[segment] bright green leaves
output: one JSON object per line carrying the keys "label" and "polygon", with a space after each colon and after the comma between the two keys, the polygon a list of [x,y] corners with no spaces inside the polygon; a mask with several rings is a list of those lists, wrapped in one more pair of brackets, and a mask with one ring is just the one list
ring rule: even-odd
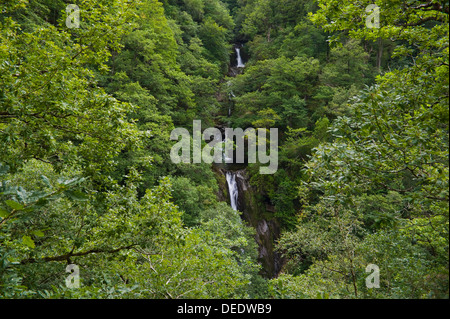
{"label": "bright green leaves", "polygon": [[438,43],[445,34],[447,29],[447,38],[449,29],[444,26],[448,23],[448,3],[430,3],[424,6],[413,2],[405,4],[399,1],[394,1],[388,0],[376,2],[380,9],[380,28],[369,28],[366,24],[366,20],[370,13],[366,12],[366,8],[374,2],[370,0],[356,2],[349,1],[319,1],[320,9],[315,13],[310,15],[312,21],[318,25],[322,26],[327,32],[346,31],[353,38],[364,38],[368,40],[376,40],[379,38],[405,40],[414,46],[418,46],[424,49],[430,46],[439,47]]}
{"label": "bright green leaves", "polygon": [[62,196],[65,195],[74,201],[87,201],[88,195],[79,190],[75,190],[73,188],[86,180],[83,178],[77,178],[67,179],[61,178],[56,182],[56,186],[52,188],[51,183],[47,177],[41,176],[43,180],[48,188],[47,190],[28,191],[21,186],[12,186],[10,181],[0,181],[0,217],[2,218],[0,227],[1,227],[15,220],[28,219],[29,217],[28,213],[36,213],[37,210],[51,201],[53,201]]}
{"label": "bright green leaves", "polygon": [[[330,153],[328,157],[337,163],[339,158],[346,163],[352,163],[348,161],[349,156],[353,156],[353,169],[364,174],[382,187],[416,192],[429,191],[429,194],[421,193],[425,197],[437,197],[446,186],[446,179],[439,171],[444,172],[447,155],[448,143],[440,122],[429,116],[433,109],[421,107],[420,102],[411,103],[409,100],[415,91],[420,89],[413,82],[409,87],[409,93],[402,89],[385,92],[376,89],[366,93],[359,103],[355,103],[355,111],[352,119],[339,119],[335,125],[335,136],[346,136],[350,138],[338,139],[346,144],[350,149],[341,155],[336,152],[332,158]],[[423,103],[429,99],[439,99],[439,97],[429,94],[417,99]],[[406,179],[410,181],[407,187],[395,186],[397,180],[402,185]],[[431,184],[442,190],[430,188]],[[434,178],[432,174],[437,174]],[[376,100],[371,99],[375,96]]]}
{"label": "bright green leaves", "polygon": [[21,204],[11,200],[6,200],[5,203],[7,205],[14,210],[23,210],[24,208],[25,207]]}
{"label": "bright green leaves", "polygon": [[0,207],[0,217],[3,219],[9,216],[9,212],[5,209]]}
{"label": "bright green leaves", "polygon": [[[141,298],[233,298],[248,297],[246,290],[251,275],[255,275],[258,268],[254,262],[255,244],[247,228],[243,225],[237,212],[223,204],[202,214],[202,224],[198,227],[191,229],[178,229],[176,220],[168,224],[170,228],[170,234],[163,231],[164,224],[153,230],[154,234],[162,230],[161,237],[153,236],[153,240],[137,249],[128,258],[125,265],[128,270],[127,275],[133,284],[139,285]],[[165,181],[152,195],[157,194],[160,188],[164,189]],[[125,266],[116,271],[123,272]],[[152,199],[146,198],[147,203]]]}
{"label": "bright green leaves", "polygon": [[36,231],[32,231],[32,234],[35,236],[40,237],[44,237],[44,235],[45,235],[43,231],[39,230],[34,230]]}
{"label": "bright green leaves", "polygon": [[132,22],[135,17],[135,9],[141,5],[141,1],[118,0],[112,1],[83,0],[79,6],[81,19],[80,28],[67,29],[65,27],[66,15],[61,20],[60,27],[73,34],[75,42],[73,46],[78,61],[83,64],[86,63],[99,66],[107,70],[105,63],[111,55],[111,50],[118,51],[121,47],[121,36],[130,31],[133,26]]}
{"label": "bright green leaves", "polygon": [[[22,236],[22,244],[31,249],[35,249],[36,248],[36,244],[32,237],[27,235],[23,235],[25,236]],[[31,235],[32,235],[37,238],[41,238],[44,237],[44,233],[40,230],[33,230],[35,231],[31,231]]]}
{"label": "bright green leaves", "polygon": [[33,240],[32,241],[31,237],[27,236],[23,236],[22,239],[23,244],[29,248],[33,249],[35,248],[35,244]]}
{"label": "bright green leaves", "polygon": [[[246,297],[250,278],[257,279],[256,250],[252,240],[236,212],[231,220],[218,208],[210,214],[223,214],[207,222],[200,219],[200,213],[207,209],[215,210],[217,186],[210,167],[175,167],[166,158],[171,145],[169,134],[175,123],[184,124],[199,116],[211,119],[218,105],[215,97],[216,87],[229,63],[229,40],[234,23],[226,6],[219,0],[186,1],[185,5],[171,1],[84,0],[78,2],[81,20],[79,28],[67,28],[64,1],[36,1],[18,11],[8,1],[6,14],[11,18],[1,18],[0,45],[0,161],[12,167],[10,174],[5,166],[0,166],[0,297],[24,297],[26,292],[41,297],[199,297]],[[80,264],[83,287],[75,292],[64,288],[64,266],[67,262]],[[183,214],[173,202],[184,204],[185,216],[192,212],[194,230],[183,225]],[[177,198],[172,198],[172,184],[164,175],[177,175],[175,190]],[[198,197],[189,198],[185,185],[193,188]],[[246,255],[236,252],[242,247]]]}
{"label": "bright green leaves", "polygon": [[5,13],[13,12],[19,8],[25,8],[28,2],[27,0],[4,0],[6,1],[2,1],[2,3],[0,7],[0,12]]}
{"label": "bright green leaves", "polygon": [[[287,274],[270,283],[272,296],[292,298],[317,298],[326,292],[330,298],[448,298],[448,150],[448,61],[448,33],[448,4],[430,2],[419,4],[415,2],[376,1],[380,9],[381,28],[366,27],[367,7],[372,2],[319,1],[319,10],[311,16],[313,21],[332,34],[330,41],[342,41],[342,35],[364,40],[365,49],[355,40],[347,40],[331,50],[330,63],[324,66],[320,78],[326,85],[318,90],[316,97],[327,101],[334,94],[330,104],[332,113],[341,115],[330,126],[331,142],[318,145],[306,167],[307,181],[298,188],[303,205],[296,230],[284,234],[279,245],[288,259]],[[377,77],[376,85],[358,93],[368,74],[367,43],[378,40],[378,49],[390,44],[396,60],[406,65]],[[373,263],[381,269],[381,289],[367,289],[365,267]],[[288,151],[295,140],[289,137],[283,150]],[[377,67],[381,66],[382,51],[377,51]],[[303,134],[292,129],[288,136]]]}
{"label": "bright green leaves", "polygon": [[[24,160],[35,158],[51,162],[57,165],[78,163],[84,165],[87,173],[92,174],[101,167],[107,169],[113,156],[129,143],[137,142],[138,134],[135,130],[134,125],[125,121],[126,115],[132,108],[130,105],[118,102],[96,87],[92,71],[87,68],[87,64],[100,66],[109,56],[109,50],[118,48],[116,43],[125,30],[122,26],[129,17],[125,10],[130,4],[122,1],[108,2],[108,7],[87,0],[82,7],[84,17],[80,28],[71,37],[63,24],[58,28],[48,25],[38,27],[32,26],[21,32],[14,27],[5,25],[1,30],[0,37],[8,50],[0,48],[0,80],[2,84],[2,98],[0,102],[0,111],[2,149],[0,159],[14,167],[19,167]],[[81,32],[83,44],[77,42]],[[110,24],[103,23],[108,19],[115,22]]]}

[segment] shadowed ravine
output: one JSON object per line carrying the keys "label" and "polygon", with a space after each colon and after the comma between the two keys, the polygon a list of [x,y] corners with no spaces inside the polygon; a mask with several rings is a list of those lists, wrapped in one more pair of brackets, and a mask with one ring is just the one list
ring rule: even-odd
{"label": "shadowed ravine", "polygon": [[279,238],[280,230],[278,223],[274,218],[270,218],[270,213],[268,213],[263,205],[258,204],[256,193],[248,182],[247,173],[245,169],[235,171],[231,170],[221,169],[222,174],[226,177],[227,185],[227,191],[230,204],[232,208],[241,212],[243,220],[250,226],[254,228],[256,232],[256,241],[258,245],[258,250],[259,260],[262,266],[261,274],[267,278],[273,278],[277,276],[281,268],[281,256],[274,249],[274,242]]}

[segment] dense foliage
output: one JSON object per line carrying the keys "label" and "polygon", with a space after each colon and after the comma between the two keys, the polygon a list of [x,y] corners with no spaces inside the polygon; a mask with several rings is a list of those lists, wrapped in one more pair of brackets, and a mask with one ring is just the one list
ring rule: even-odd
{"label": "dense foliage", "polygon": [[[449,231],[448,158],[449,87],[448,2],[431,1],[241,0],[1,0],[0,13],[0,298],[431,298],[448,298]],[[276,249],[284,256],[282,271],[274,278],[262,278],[253,229],[220,198],[222,183],[216,169],[207,164],[175,164],[170,160],[171,132],[176,126],[191,129],[193,120],[202,119],[204,128],[216,126],[280,128],[279,169],[275,175],[259,175],[259,163],[247,166],[249,182],[261,203],[283,227]],[[66,286],[66,265],[79,265],[81,282],[77,290]],[[366,27],[367,7],[375,2],[380,11],[380,28]],[[377,265],[380,270],[380,288],[367,288],[367,265]],[[67,28],[69,2],[80,6],[80,28]],[[238,43],[247,67],[236,72],[233,45]]]}

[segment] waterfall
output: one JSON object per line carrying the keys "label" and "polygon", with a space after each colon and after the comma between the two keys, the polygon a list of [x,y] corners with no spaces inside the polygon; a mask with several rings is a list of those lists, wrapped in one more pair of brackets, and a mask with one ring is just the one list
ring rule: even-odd
{"label": "waterfall", "polygon": [[239,68],[243,68],[246,66],[243,63],[241,56],[240,50],[241,49],[236,47],[237,60],[237,67]]}
{"label": "waterfall", "polygon": [[[242,69],[245,68],[241,54],[241,48],[244,46],[240,44],[235,44],[234,47],[236,54],[236,58],[237,64],[238,65],[234,66],[234,63],[231,63],[228,74],[231,77],[235,77],[240,74]],[[232,113],[232,106],[234,102],[233,99],[237,97],[236,96],[232,90],[229,90],[229,102],[230,100],[228,111],[228,117],[231,117]],[[231,81],[230,81],[226,84],[231,87]]]}
{"label": "waterfall", "polygon": [[229,155],[227,151],[227,144],[232,143],[228,138],[225,138],[222,145],[223,145],[223,150],[222,155],[223,163],[228,164],[233,164],[234,162],[234,153],[231,155],[232,157],[227,156]]}
{"label": "waterfall", "polygon": [[245,170],[225,170],[220,170],[226,177],[231,208],[242,213],[242,220],[246,222],[248,226],[252,227],[256,230],[255,238],[258,248],[258,259],[262,266],[261,273],[265,278],[275,278],[280,272],[282,265],[282,257],[275,249],[274,243],[280,237],[280,228],[278,223],[275,219],[271,219],[261,216],[262,211],[260,205],[258,205],[255,191],[251,189]]}
{"label": "waterfall", "polygon": [[[229,95],[229,99],[231,102],[233,98],[236,98],[236,96],[232,90],[230,90]],[[230,117],[232,114],[232,105],[230,102],[228,110],[228,116]],[[227,84],[228,87],[231,87],[232,84],[231,81],[228,81]]]}
{"label": "waterfall", "polygon": [[[228,117],[231,117],[232,113],[232,105],[230,102],[228,112]],[[234,93],[233,92],[232,90],[230,93],[230,94],[232,98],[235,98],[236,97]]]}
{"label": "waterfall", "polygon": [[[226,201],[226,187],[228,187],[230,205],[233,210],[238,211],[242,214],[242,219],[249,226],[256,230],[255,239],[258,246],[258,259],[262,266],[261,274],[266,278],[273,278],[277,276],[281,268],[282,260],[280,254],[276,252],[274,243],[280,237],[280,228],[278,223],[275,218],[268,218],[264,206],[258,203],[258,193],[250,186],[249,177],[242,165],[235,165],[234,160],[235,154],[227,154],[225,146],[223,152],[223,162],[219,173],[223,174],[220,179],[221,183],[220,196],[221,200]],[[242,69],[245,68],[241,54],[242,44],[235,44],[235,50],[237,58],[237,66],[230,66],[228,75],[231,77],[235,77],[242,73]],[[229,81],[227,90],[229,102],[228,109],[228,116],[232,116],[232,110],[236,96],[232,89],[232,81]],[[222,135],[222,142],[224,146],[234,141]],[[222,183],[225,174],[227,184]]]}
{"label": "waterfall", "polygon": [[238,194],[239,196],[238,186],[236,180],[236,174],[235,172],[227,171],[226,173],[226,177],[230,196],[231,206],[234,210],[238,211]]}

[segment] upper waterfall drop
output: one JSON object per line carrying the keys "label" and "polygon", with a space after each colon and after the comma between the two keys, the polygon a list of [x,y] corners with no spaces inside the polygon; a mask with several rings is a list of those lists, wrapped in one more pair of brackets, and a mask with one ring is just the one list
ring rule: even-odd
{"label": "upper waterfall drop", "polygon": [[235,50],[236,50],[237,58],[237,67],[240,68],[245,68],[245,64],[243,63],[240,50],[241,50],[240,48],[236,47]]}

